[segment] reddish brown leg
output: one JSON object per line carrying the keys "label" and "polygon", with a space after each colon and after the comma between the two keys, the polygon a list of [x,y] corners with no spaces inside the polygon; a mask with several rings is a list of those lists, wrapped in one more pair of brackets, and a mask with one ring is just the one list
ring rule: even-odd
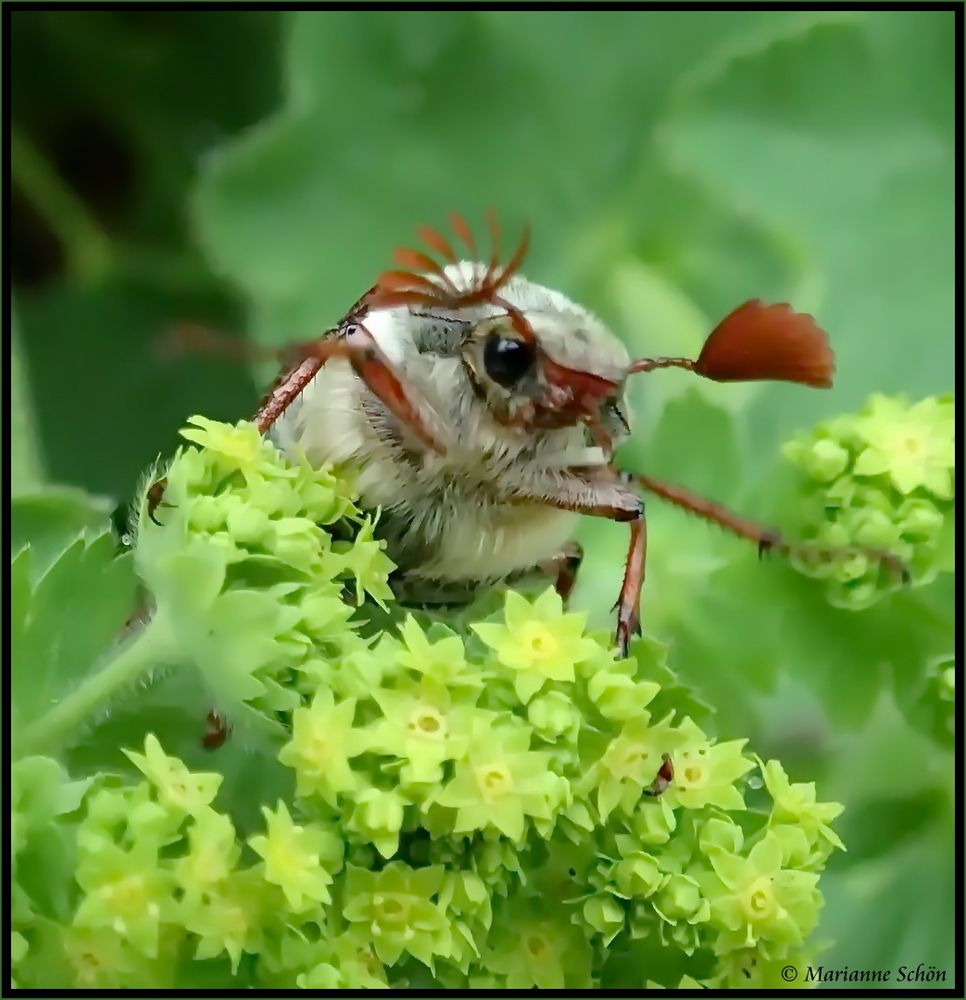
{"label": "reddish brown leg", "polygon": [[540,571],[555,579],[554,588],[566,604],[576,584],[579,571],[583,558],[583,548],[576,542],[569,542],[553,558],[539,565]]}
{"label": "reddish brown leg", "polygon": [[504,480],[508,501],[536,503],[630,524],[631,535],[623,582],[617,603],[618,615],[616,641],[621,655],[626,656],[631,636],[640,631],[639,606],[645,570],[646,548],[646,527],[642,500],[622,485],[619,472],[609,467],[602,466],[591,468],[575,468],[562,475],[535,475],[513,482],[508,475]]}
{"label": "reddish brown leg", "polygon": [[657,775],[649,788],[644,790],[645,795],[653,797],[657,797],[664,793],[673,781],[674,774],[673,763],[669,754],[665,753],[662,756],[662,763]]}
{"label": "reddish brown leg", "polygon": [[276,382],[263,401],[254,419],[261,432],[266,433],[331,357],[345,357],[359,376],[396,416],[411,428],[429,448],[442,454],[443,447],[426,426],[411,390],[406,390],[403,378],[362,323],[351,318],[372,294],[371,290],[353,308],[340,327],[329,331],[317,340],[277,348],[252,343],[239,336],[229,335],[198,324],[182,323],[171,329],[166,336],[164,348],[169,357],[185,353],[206,354],[240,362],[287,359],[290,367]]}
{"label": "reddish brown leg", "polygon": [[857,554],[862,554],[878,560],[886,568],[908,582],[908,570],[897,557],[882,549],[861,547],[837,547],[808,543],[796,543],[786,540],[781,533],[735,514],[724,506],[695,494],[681,487],[658,480],[646,475],[624,473],[625,482],[636,482],[645,489],[680,508],[697,515],[758,546],[759,556],[771,551],[806,559],[829,560]]}
{"label": "reddish brown leg", "polygon": [[180,322],[168,329],[162,334],[158,346],[158,353],[163,361],[172,361],[186,355],[206,356],[240,364],[274,361],[278,363],[289,359],[287,348],[272,347],[253,342],[238,334],[227,333],[196,322]]}
{"label": "reddish brown leg", "polygon": [[263,400],[253,419],[260,433],[265,434],[281,416],[292,402],[296,399],[321,368],[324,362],[315,356],[303,360],[278,378]]}
{"label": "reddish brown leg", "polygon": [[641,516],[630,523],[631,534],[623,581],[617,604],[618,616],[616,637],[618,648],[622,656],[627,656],[632,635],[641,633],[640,601],[645,574],[647,539],[646,522],[642,512]]}
{"label": "reddish brown leg", "polygon": [[147,515],[154,524],[161,526],[161,521],[160,523],[154,515],[159,507],[166,507],[170,508],[173,506],[163,500],[165,490],[167,486],[167,479],[163,477],[151,485],[146,494],[147,500]]}
{"label": "reddish brown leg", "polygon": [[213,709],[208,712],[206,719],[206,730],[202,738],[202,745],[205,749],[212,750],[217,749],[225,743],[231,731],[231,725],[224,716]]}
{"label": "reddish brown leg", "polygon": [[404,378],[380,348],[368,330],[359,322],[345,328],[344,333],[304,344],[292,349],[302,355],[303,360],[279,380],[263,402],[253,420],[263,434],[274,424],[322,367],[333,358],[344,358],[375,395],[432,450],[442,455],[445,447],[428,427],[420,410],[429,411],[428,404],[405,387]]}

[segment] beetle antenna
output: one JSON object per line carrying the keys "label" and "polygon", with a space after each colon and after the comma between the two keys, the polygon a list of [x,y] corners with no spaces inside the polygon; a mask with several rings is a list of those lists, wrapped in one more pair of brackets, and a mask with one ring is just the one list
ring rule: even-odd
{"label": "beetle antenna", "polygon": [[628,369],[628,374],[653,371],[659,369],[672,368],[679,368],[692,371],[696,368],[693,360],[681,357],[657,357],[639,359],[633,362]]}
{"label": "beetle antenna", "polygon": [[637,359],[628,367],[628,374],[672,367],[686,369],[718,382],[768,380],[784,381],[824,388],[831,387],[834,370],[834,358],[825,333],[810,315],[795,312],[788,304],[767,305],[756,299],[742,304],[718,324],[708,337],[697,360],[661,357]]}
{"label": "beetle antenna", "polygon": [[[371,308],[377,308],[407,305],[456,309],[482,304],[498,304],[500,291],[521,266],[529,247],[529,228],[525,225],[518,247],[505,265],[501,263],[501,229],[496,215],[490,210],[487,215],[492,247],[488,262],[482,271],[469,276],[448,274],[445,267],[459,261],[452,245],[441,232],[429,226],[420,226],[417,231],[423,243],[444,262],[440,263],[422,250],[402,248],[395,251],[394,258],[405,270],[384,271],[364,302]],[[457,237],[475,254],[477,245],[469,226],[461,214],[451,213],[450,220]]]}
{"label": "beetle antenna", "polygon": [[206,356],[242,364],[288,360],[290,347],[264,345],[251,341],[241,334],[227,333],[204,324],[190,322],[178,322],[164,331],[156,341],[155,348],[158,358],[164,362],[172,362],[184,356]]}

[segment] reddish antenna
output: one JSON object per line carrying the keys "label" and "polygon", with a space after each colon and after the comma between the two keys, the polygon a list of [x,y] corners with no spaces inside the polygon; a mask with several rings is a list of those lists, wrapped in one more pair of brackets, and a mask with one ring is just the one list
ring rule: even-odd
{"label": "reddish antenna", "polygon": [[742,304],[722,320],[709,335],[697,360],[665,357],[638,359],[628,369],[628,374],[672,367],[683,368],[718,382],[766,380],[786,381],[821,388],[831,387],[834,370],[834,356],[825,333],[810,315],[796,312],[787,304],[765,305],[759,298]]}
{"label": "reddish antenna", "polygon": [[[452,277],[445,272],[445,263],[458,263],[459,257],[446,237],[433,227],[421,226],[416,229],[420,239],[444,264],[420,249],[405,247],[394,250],[394,259],[405,270],[387,270],[380,275],[366,304],[371,308],[382,308],[401,305],[423,305],[454,309],[488,302],[505,305],[499,301],[498,292],[520,268],[529,247],[529,229],[525,224],[518,248],[506,264],[501,264],[500,244],[501,228],[492,210],[487,213],[491,244],[489,261],[484,271],[468,277]],[[478,257],[477,244],[470,227],[459,213],[450,213],[450,221],[454,232],[474,257]]]}

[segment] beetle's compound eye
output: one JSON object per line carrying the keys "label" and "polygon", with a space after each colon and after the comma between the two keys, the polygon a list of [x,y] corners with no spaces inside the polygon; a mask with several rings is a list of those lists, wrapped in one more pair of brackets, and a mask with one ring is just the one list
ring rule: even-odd
{"label": "beetle's compound eye", "polygon": [[530,343],[494,331],[487,338],[484,349],[484,363],[487,374],[495,382],[505,388],[511,388],[533,368],[536,356],[535,347]]}

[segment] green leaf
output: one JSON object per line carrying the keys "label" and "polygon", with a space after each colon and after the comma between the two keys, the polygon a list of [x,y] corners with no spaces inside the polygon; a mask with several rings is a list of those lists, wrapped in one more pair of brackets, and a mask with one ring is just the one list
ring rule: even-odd
{"label": "green leaf", "polygon": [[66,285],[25,301],[20,311],[26,359],[32,370],[45,373],[33,384],[37,421],[50,479],[120,499],[133,495],[138,479],[158,456],[175,450],[178,431],[189,413],[203,412],[233,420],[249,415],[258,403],[247,369],[223,358],[185,356],[174,358],[164,352],[166,337],[178,323],[189,322],[237,332],[238,310],[226,305],[222,293],[209,289],[172,289],[152,276],[147,280],[111,278],[93,287]]}
{"label": "green leaf", "polygon": [[230,813],[240,831],[256,830],[261,822],[260,805],[283,798],[291,802],[295,773],[277,762],[279,740],[256,725],[238,725],[242,721],[237,714],[231,717],[232,729],[225,743],[214,751],[204,747],[204,737],[208,729],[207,715],[218,703],[198,670],[174,670],[154,679],[149,685],[137,688],[136,697],[119,698],[101,717],[84,731],[84,739],[68,749],[66,759],[73,774],[91,774],[103,771],[122,771],[134,778],[139,775],[121,752],[121,748],[142,748],[147,732],[155,733],[167,754],[181,758],[192,771],[219,771],[225,778],[218,795],[218,807]]}
{"label": "green leaf", "polygon": [[945,971],[946,981],[920,985],[935,987],[951,986],[958,942],[953,921],[955,880],[949,877],[949,849],[954,835],[949,815],[943,822],[935,823],[917,839],[849,870],[829,870],[823,879],[828,901],[821,935],[835,944],[820,957],[827,968],[914,969],[921,963]]}
{"label": "green leaf", "polygon": [[61,764],[49,757],[26,757],[14,763],[11,773],[15,791],[13,806],[29,826],[41,826],[55,817],[76,811],[92,779],[71,781],[67,772]]}
{"label": "green leaf", "polygon": [[[31,14],[12,23],[11,108],[14,128],[40,158],[27,158],[14,178],[10,223],[15,233],[12,261],[24,366],[29,373],[34,430],[47,477],[122,499],[133,493],[137,477],[159,453],[171,450],[185,415],[199,411],[234,419],[252,413],[258,401],[247,369],[221,358],[168,358],[162,349],[166,332],[179,323],[206,324],[229,333],[240,332],[243,311],[208,268],[194,244],[186,198],[200,160],[211,148],[271,111],[279,99],[283,13],[275,11],[185,13],[174,11],[102,12],[88,20]],[[94,257],[103,270],[81,266]]]}
{"label": "green leaf", "polygon": [[[638,672],[637,678],[660,684],[660,690],[653,700],[649,703],[648,710],[653,718],[662,718],[674,710],[680,717],[688,716],[703,728],[713,725],[714,708],[700,697],[696,691],[688,684],[683,682],[671,666],[651,655],[638,657],[638,662],[644,666]],[[636,652],[640,647],[635,643],[631,648],[631,656],[635,656]]]}
{"label": "green leaf", "polygon": [[60,763],[48,757],[28,757],[15,762],[11,770],[11,803],[15,824],[15,858],[18,884],[28,893],[36,910],[43,915],[60,920],[69,920],[74,856],[73,838],[67,825],[59,820],[77,810],[93,778],[73,782]]}
{"label": "green leaf", "polygon": [[[712,72],[688,82],[661,130],[662,147],[678,168],[721,198],[798,234],[817,259],[824,281],[821,298],[795,304],[813,309],[829,333],[838,357],[835,407],[856,410],[870,392],[904,390],[916,396],[949,388],[952,368],[953,284],[951,191],[953,182],[952,82],[953,24],[951,12],[854,12],[838,20],[736,51]],[[798,424],[808,424],[828,413],[829,399],[795,389],[760,395],[749,414],[756,439],[771,448]]]}
{"label": "green leaf", "polygon": [[10,540],[12,552],[16,553],[29,544],[31,549],[30,562],[32,578],[37,580],[73,541],[86,532],[100,534],[112,507],[108,500],[98,497],[93,497],[71,487],[49,487],[40,493],[14,497],[11,503]]}
{"label": "green leaf", "polygon": [[21,729],[43,717],[99,667],[102,657],[117,641],[125,622],[135,609],[136,581],[131,554],[116,556],[116,545],[111,533],[105,532],[89,541],[79,538],[66,549],[27,593],[29,549],[25,549],[14,563],[14,643],[12,647],[11,685],[14,698],[12,709],[15,727]]}
{"label": "green leaf", "polygon": [[11,390],[10,425],[11,456],[10,471],[10,490],[13,495],[34,489],[43,481],[43,464],[40,441],[37,434],[28,374],[25,368],[16,313],[12,309],[11,327],[11,353],[9,358]]}
{"label": "green leaf", "polygon": [[907,842],[920,836],[937,821],[941,822],[948,807],[948,800],[944,790],[933,787],[913,788],[908,791],[897,789],[896,793],[868,800],[848,809],[840,822],[839,833],[848,845],[849,851],[864,862],[890,853],[905,846]]}
{"label": "green leaf", "polygon": [[832,719],[848,728],[863,725],[889,676],[911,672],[922,678],[928,659],[949,650],[952,622],[929,612],[916,592],[897,592],[869,609],[858,612],[831,607],[825,600],[821,582],[809,580],[787,569],[778,582],[775,598],[787,607],[783,620],[783,636],[786,643],[786,669],[795,670],[798,663],[803,667],[797,671],[820,695]]}
{"label": "green leaf", "polygon": [[[783,23],[813,22],[815,14],[789,19],[770,12],[731,12],[703,22],[675,13],[557,12],[553,14],[452,11],[401,16],[398,12],[371,12],[362,19],[349,12],[303,13],[292,18],[288,56],[289,99],[285,110],[205,162],[195,207],[201,234],[210,258],[253,297],[255,335],[274,342],[306,335],[335,321],[389,261],[390,248],[410,238],[419,221],[445,225],[445,212],[456,208],[478,223],[484,206],[496,205],[508,229],[529,218],[537,230],[527,273],[578,294],[583,282],[601,285],[611,266],[637,250],[692,287],[720,285],[720,269],[691,249],[700,238],[669,210],[656,222],[650,206],[667,204],[690,209],[689,218],[702,235],[715,231],[714,246],[733,246],[731,236],[751,231],[756,263],[768,269],[775,247],[756,224],[736,223],[730,204],[705,205],[693,184],[668,182],[660,167],[641,173],[654,159],[652,130],[678,76],[710,60],[749,31]],[[592,305],[613,311],[613,291],[603,289]],[[586,69],[587,52],[608,52],[607,59]]]}
{"label": "green leaf", "polygon": [[[708,402],[698,390],[692,389],[670,402],[664,408],[659,422],[645,448],[641,449],[647,461],[639,470],[657,478],[667,478],[692,490],[720,502],[730,501],[734,495],[743,469],[732,417],[728,412]],[[661,503],[655,498],[651,504]]]}

